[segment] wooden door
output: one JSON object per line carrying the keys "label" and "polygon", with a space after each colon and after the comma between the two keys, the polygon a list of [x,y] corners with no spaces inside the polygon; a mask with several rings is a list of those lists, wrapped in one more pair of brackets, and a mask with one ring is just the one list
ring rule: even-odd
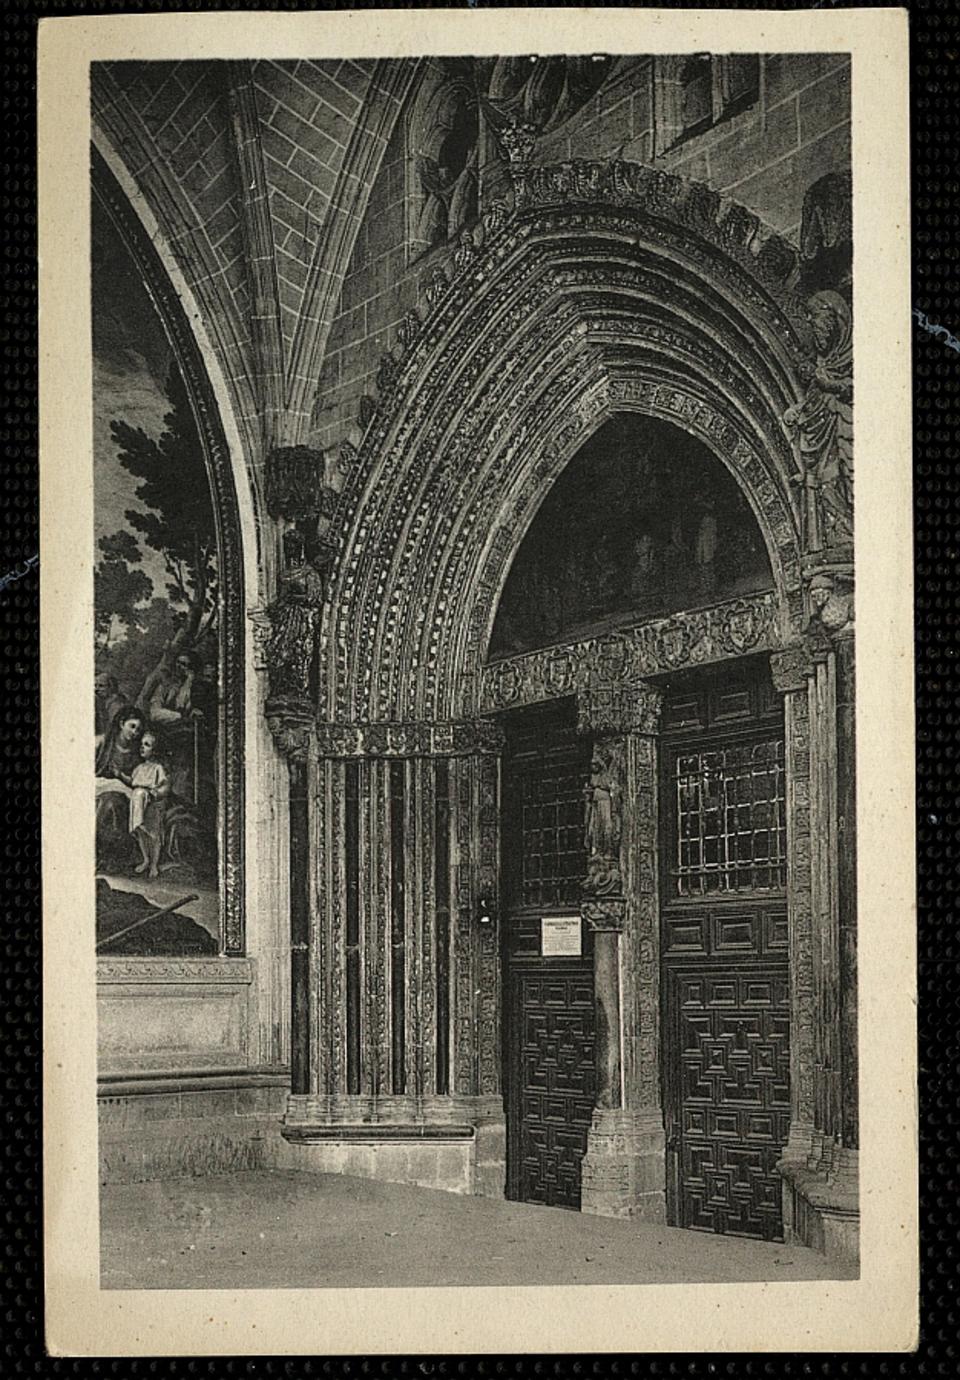
{"label": "wooden door", "polygon": [[507,1121],[507,1196],[516,1200],[580,1209],[580,1169],[595,1100],[594,997],[591,939],[579,921],[580,884],[585,871],[583,790],[587,780],[590,746],[577,736],[573,704],[564,703],[509,716],[503,784],[504,968],[504,1080]]}
{"label": "wooden door", "polygon": [[663,1058],[669,1216],[674,1225],[767,1239],[782,1238],[781,1185],[775,1168],[789,1133],[789,983],[787,957],[785,779],[782,716],[765,675],[741,672],[674,688],[665,701],[661,789],[662,868]]}

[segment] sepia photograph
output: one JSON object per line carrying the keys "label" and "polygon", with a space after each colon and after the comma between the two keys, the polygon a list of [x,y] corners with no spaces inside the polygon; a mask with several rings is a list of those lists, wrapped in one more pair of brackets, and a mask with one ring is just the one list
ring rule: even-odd
{"label": "sepia photograph", "polygon": [[93,771],[69,788],[90,829],[88,869],[69,883],[93,918],[82,936],[95,982],[96,1083],[78,1092],[95,1115],[99,1293],[783,1284],[863,1282],[858,869],[861,529],[854,475],[866,462],[853,370],[861,278],[850,44],[666,47],[664,30],[646,51],[501,50],[417,52],[301,56],[117,54],[87,63],[88,346],[90,477],[86,701],[75,708]]}

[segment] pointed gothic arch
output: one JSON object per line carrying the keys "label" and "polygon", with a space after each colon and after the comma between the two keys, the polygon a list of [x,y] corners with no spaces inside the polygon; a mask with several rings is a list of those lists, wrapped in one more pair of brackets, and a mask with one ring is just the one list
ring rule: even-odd
{"label": "pointed gothic arch", "polygon": [[764,255],[735,240],[736,207],[717,226],[689,193],[684,218],[667,219],[663,206],[596,194],[591,201],[528,206],[486,234],[482,252],[463,262],[415,336],[369,427],[339,502],[340,552],[324,623],[320,718],[339,722],[471,717],[479,709],[479,679],[500,591],[518,545],[558,473],[591,433],[617,411],[635,410],[676,423],[706,444],[740,484],[764,535],[778,593],[778,626],[786,643],[802,621],[801,538],[791,443],[781,417],[802,392],[797,370],[804,353],[801,304],[764,277]]}

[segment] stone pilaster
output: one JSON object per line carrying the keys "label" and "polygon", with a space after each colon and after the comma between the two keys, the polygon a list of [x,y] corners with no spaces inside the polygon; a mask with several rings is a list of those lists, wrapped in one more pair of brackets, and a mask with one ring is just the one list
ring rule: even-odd
{"label": "stone pilaster", "polygon": [[587,796],[588,872],[583,885],[582,916],[593,932],[597,1039],[598,1095],[582,1167],[581,1209],[601,1215],[665,1220],[665,1146],[660,1092],[659,989],[659,918],[657,880],[657,741],[662,695],[644,683],[622,684],[599,673],[592,675],[579,698],[579,727],[594,738],[594,756]]}
{"label": "stone pilaster", "polygon": [[856,1125],[855,890],[855,799],[853,795],[852,684],[846,668],[848,636],[852,654],[852,627],[842,640],[831,638],[812,619],[810,635],[803,643],[770,657],[775,687],[784,695],[788,785],[788,897],[791,1004],[791,1133],[779,1166],[782,1178],[785,1235],[845,1260],[856,1257],[858,1216],[856,1149],[844,1137]]}

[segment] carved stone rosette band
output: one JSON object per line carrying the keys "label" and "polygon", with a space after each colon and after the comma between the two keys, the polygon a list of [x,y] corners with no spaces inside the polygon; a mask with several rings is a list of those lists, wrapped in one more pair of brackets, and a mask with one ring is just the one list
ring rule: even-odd
{"label": "carved stone rosette band", "polygon": [[594,975],[597,1033],[598,1097],[582,1169],[583,1210],[614,1216],[635,1216],[654,1221],[664,1221],[664,1132],[659,1090],[659,913],[657,887],[657,744],[663,695],[656,687],[608,676],[609,667],[595,665],[578,696],[578,728],[594,737],[594,756],[587,791],[588,874],[584,880],[581,914],[594,935]]}

